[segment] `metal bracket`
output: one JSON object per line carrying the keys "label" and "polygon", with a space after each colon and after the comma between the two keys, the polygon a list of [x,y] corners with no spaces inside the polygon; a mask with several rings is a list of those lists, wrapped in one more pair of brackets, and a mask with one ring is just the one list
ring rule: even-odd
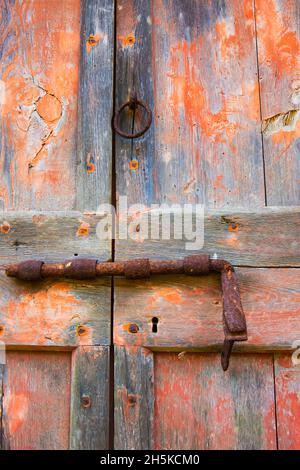
{"label": "metal bracket", "polygon": [[247,341],[247,330],[246,321],[241,302],[237,279],[233,266],[225,260],[210,259],[209,255],[195,255],[186,257],[182,260],[167,260],[163,261],[144,259],[138,259],[121,262],[99,262],[94,259],[79,259],[67,261],[60,263],[45,263],[41,261],[31,260],[8,266],[6,270],[7,276],[16,278],[25,281],[37,281],[47,278],[65,278],[81,280],[92,279],[103,276],[124,276],[128,279],[137,279],[148,278],[152,275],[159,274],[183,274],[193,276],[206,275],[212,272],[219,272],[221,276],[221,281],[223,301],[223,328],[225,337],[221,355],[221,362],[224,372],[228,369],[232,349],[235,341]]}

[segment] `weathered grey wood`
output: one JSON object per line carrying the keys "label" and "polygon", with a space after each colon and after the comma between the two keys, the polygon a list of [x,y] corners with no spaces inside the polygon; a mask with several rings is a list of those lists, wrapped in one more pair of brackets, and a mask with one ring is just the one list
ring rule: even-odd
{"label": "weathered grey wood", "polygon": [[83,0],[81,4],[81,53],[78,119],[77,178],[77,208],[84,210],[96,210],[100,203],[109,203],[111,199],[112,144],[111,117],[112,119],[113,87],[114,6],[114,0]]}
{"label": "weathered grey wood", "polygon": [[70,448],[82,450],[95,450],[108,449],[109,443],[109,347],[79,347],[74,351],[72,359],[71,412]]}
{"label": "weathered grey wood", "polygon": [[5,364],[0,364],[0,448],[1,450],[5,449],[6,445],[6,441],[4,432],[3,419],[3,399],[4,393],[3,384],[4,378]]}
{"label": "weathered grey wood", "polygon": [[[172,229],[170,240],[155,240],[150,238],[151,220],[149,216],[149,240],[142,233],[141,217],[138,217],[131,222],[131,231],[128,240],[116,240],[116,259],[123,260],[127,258],[144,257],[165,259],[180,258],[190,254],[202,252],[212,254],[217,254],[219,258],[223,258],[238,266],[300,266],[300,242],[299,238],[300,228],[300,211],[298,206],[293,208],[265,208],[255,212],[239,210],[217,211],[206,211],[204,225],[204,246],[202,250],[186,250],[186,240],[175,240]],[[133,240],[133,235],[138,235],[138,241]],[[144,211],[145,216],[148,217],[149,211]],[[135,226],[139,228],[139,232],[135,232]],[[198,227],[202,226],[198,218]]]}
{"label": "weathered grey wood", "polygon": [[110,240],[102,240],[97,237],[96,230],[98,222],[105,224],[105,219],[106,215],[103,213],[98,215],[78,212],[0,212],[0,264],[13,263],[26,259],[32,258],[55,261],[71,258],[75,256],[97,258],[107,261],[111,256],[111,244]]}
{"label": "weathered grey wood", "polygon": [[[299,234],[300,230],[300,211],[298,207],[292,208],[270,208],[262,209],[256,212],[236,210],[220,211],[208,211],[205,216],[204,247],[202,251],[212,254],[217,253],[220,258],[224,257],[236,265],[243,266],[300,266]],[[109,240],[103,240],[97,236],[96,229],[99,222],[103,225],[110,224],[109,217],[103,214],[72,212],[63,213],[59,212],[29,212],[23,213],[5,212],[0,214],[0,264],[35,258],[42,259],[46,261],[60,261],[75,256],[97,258],[104,261],[111,257],[111,245]],[[186,241],[174,240],[173,234],[170,240],[146,240],[137,242],[131,239],[132,231],[126,240],[116,240],[117,259],[124,259],[132,257],[143,256],[151,258],[180,258],[194,252],[185,250]]]}
{"label": "weathered grey wood", "polygon": [[276,449],[276,436],[274,390],[273,359],[272,355],[238,355],[232,358],[230,368],[225,374],[221,369],[218,355],[212,354],[199,354],[193,353],[182,356],[175,354],[156,353],[155,358],[155,420],[155,448],[161,450],[189,449],[217,450],[224,449],[228,450],[247,449],[251,450],[268,449]]}
{"label": "weathered grey wood", "polygon": [[[207,351],[220,351],[224,338],[222,319],[222,306],[220,278],[216,275],[189,278],[181,276],[159,276],[146,281],[133,281],[117,280],[115,292],[114,343],[120,345],[142,346],[151,348],[182,351],[192,349]],[[256,351],[291,350],[294,341],[299,339],[300,323],[299,307],[300,269],[271,269],[237,268],[237,276],[240,287],[241,298],[247,321],[248,341],[234,344],[234,351]],[[153,317],[158,318],[157,332],[153,332]],[[130,333],[130,324],[138,325],[138,332]]]}
{"label": "weathered grey wood", "polygon": [[[116,89],[116,111],[124,102],[128,101],[131,92],[135,91],[138,98],[146,102],[153,113],[152,125],[145,135],[133,141],[124,139],[116,134],[115,148],[116,152],[116,171],[117,193],[121,195],[127,195],[129,203],[141,203],[152,204],[153,200],[153,174],[155,135],[155,111],[153,77],[153,67],[155,67],[155,57],[153,56],[152,43],[151,6],[151,2],[140,0],[127,1],[121,0],[118,4],[117,13],[117,34],[116,67],[117,84]],[[127,107],[122,114],[120,121],[122,129],[130,133],[135,132],[143,127],[145,116],[139,107],[134,114]],[[130,160],[138,160],[139,167],[137,171],[130,170]]]}
{"label": "weathered grey wood", "polygon": [[19,282],[0,273],[0,326],[2,327],[0,339],[10,346],[18,346],[55,347],[68,348],[80,345],[108,345],[110,341],[111,282],[108,277],[97,281],[87,282],[50,281],[34,283]]}
{"label": "weathered grey wood", "polygon": [[[211,207],[224,208],[232,206],[249,207],[264,206],[263,164],[259,109],[259,96],[255,42],[255,27],[253,3],[245,5],[238,0],[205,2],[170,0],[164,2],[145,0],[120,0],[117,9],[117,49],[116,53],[117,105],[126,100],[131,89],[135,87],[140,97],[146,99],[153,111],[153,123],[150,131],[140,139],[133,142],[133,153],[129,141],[116,137],[117,190],[120,195],[126,194],[131,203],[176,202],[202,202]],[[129,169],[130,154],[140,162],[138,170],[133,171]],[[127,130],[131,121],[128,117]]]}
{"label": "weathered grey wood", "polygon": [[30,2],[20,2],[1,0],[0,55],[0,101],[1,111],[0,122],[1,134],[0,153],[0,208],[10,210],[71,210],[74,206],[76,198],[76,143],[80,30],[80,0],[41,0]]}
{"label": "weathered grey wood", "polygon": [[[299,450],[300,446],[300,376],[299,353],[300,341],[299,340],[293,345],[294,353],[284,354],[276,354],[274,360],[275,385],[276,393],[277,426],[278,432],[278,448],[281,450]],[[293,359],[298,362],[293,363]]]}
{"label": "weathered grey wood", "polygon": [[262,119],[265,167],[266,173],[266,192],[268,205],[300,205],[300,168],[299,161],[300,145],[300,84],[299,79],[300,57],[300,5],[298,0],[285,0],[275,1],[255,0],[256,10],[258,58]]}
{"label": "weathered grey wood", "polygon": [[115,432],[115,449],[130,450],[146,450],[153,448],[153,414],[154,410],[153,373],[153,354],[148,350],[144,348],[117,347],[115,349],[115,422],[114,426]]}
{"label": "weathered grey wood", "polygon": [[71,362],[71,352],[13,351],[8,351],[3,392],[3,409],[4,447],[19,450],[44,450],[51,449],[55,450],[68,449],[69,443],[70,400]]}

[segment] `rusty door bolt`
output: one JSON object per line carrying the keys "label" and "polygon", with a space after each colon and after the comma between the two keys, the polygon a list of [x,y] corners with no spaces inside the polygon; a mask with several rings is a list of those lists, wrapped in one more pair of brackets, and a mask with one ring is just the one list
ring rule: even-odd
{"label": "rusty door bolt", "polygon": [[138,333],[139,329],[138,325],[136,324],[130,324],[129,327],[129,329],[128,329],[130,333]]}
{"label": "rusty door bolt", "polygon": [[[212,258],[208,255],[200,254],[186,257],[182,260],[160,260],[138,259],[119,262],[99,262],[94,259],[79,259],[57,263],[45,263],[41,261],[33,260],[7,266],[6,275],[28,281],[37,281],[45,278],[62,277],[79,280],[94,279],[103,276],[124,276],[128,279],[148,279],[151,275],[166,274],[183,274],[195,276],[206,275],[213,271],[221,274],[221,280],[223,299],[223,318],[224,340],[222,354],[222,364],[223,370],[227,370],[234,342],[247,340],[247,328],[245,316],[243,310],[236,276],[233,266],[225,260]],[[88,328],[80,324],[77,328],[77,335],[82,336],[88,333]],[[137,334],[140,327],[132,322],[128,328],[129,333]]]}
{"label": "rusty door bolt", "polygon": [[81,400],[81,404],[83,408],[90,408],[91,406],[91,397],[88,395],[82,395]]}

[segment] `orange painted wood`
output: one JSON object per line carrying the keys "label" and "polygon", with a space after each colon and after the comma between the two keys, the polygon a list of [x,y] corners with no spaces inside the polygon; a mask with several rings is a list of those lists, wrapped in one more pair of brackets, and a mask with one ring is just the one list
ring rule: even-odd
{"label": "orange painted wood", "polygon": [[154,387],[155,393],[154,430],[154,448],[162,449],[276,449],[276,435],[274,393],[273,372],[273,359],[271,355],[237,355],[232,358],[230,370],[225,373],[221,370],[219,356],[214,354],[202,354],[188,353],[180,357],[176,354],[164,353],[155,353],[154,358],[154,371],[155,376]]}
{"label": "orange painted wood", "polygon": [[7,363],[3,390],[4,394],[3,403],[3,422],[5,441],[3,447],[13,449],[67,449],[69,445],[70,392],[71,357],[69,353],[59,352],[60,353],[8,351],[7,356]]}
{"label": "orange painted wood", "polygon": [[[202,202],[211,207],[251,207],[264,206],[264,192],[262,146],[261,141],[255,29],[254,5],[252,0],[205,1],[119,0],[117,8],[117,47],[116,66],[118,81],[116,101],[117,107],[126,101],[131,90],[135,89],[139,97],[146,100],[153,110],[153,123],[149,132],[133,143],[116,136],[117,193],[127,195],[131,203],[142,203],[147,205],[158,202]],[[134,124],[132,113],[124,112],[123,126],[139,128],[142,119],[138,111]],[[130,168],[130,159],[137,159],[140,167],[132,172]]]}
{"label": "orange painted wood", "polygon": [[[222,306],[220,280],[217,275],[190,278],[181,276],[159,276],[147,281],[134,281],[116,280],[114,338],[115,344],[141,346],[155,348],[176,349],[180,351],[187,349],[219,350],[224,339],[222,319]],[[300,269],[263,269],[237,268],[237,276],[240,286],[241,298],[248,326],[248,342],[235,343],[234,350],[252,351],[291,350],[293,342],[299,338],[300,324],[299,291],[300,283]],[[136,324],[140,330],[134,334],[129,331],[129,324]],[[158,318],[157,332],[153,333],[153,316]]]}
{"label": "orange painted wood", "polygon": [[11,282],[2,274],[0,278],[0,323],[1,327],[0,334],[0,340],[4,341],[6,345],[13,346],[56,347],[67,348],[88,345],[108,345],[110,341],[110,280],[104,280],[90,283],[82,282],[77,283],[61,281],[32,284]]}
{"label": "orange painted wood", "polygon": [[255,0],[256,8],[258,58],[260,85],[261,107],[263,123],[263,132],[264,154],[266,174],[266,192],[268,205],[295,205],[300,203],[300,169],[299,165],[300,111],[300,35],[299,0]]}
{"label": "orange painted wood", "polygon": [[275,356],[275,373],[276,395],[277,424],[278,434],[278,446],[280,450],[300,450],[300,364],[294,365],[293,366],[291,353],[287,355],[277,354]]}
{"label": "orange painted wood", "polygon": [[63,2],[59,0],[36,0],[32,2],[1,2],[2,14],[1,41],[3,45],[0,75],[1,83],[1,129],[2,133],[0,171],[0,205],[5,209],[71,209],[74,203],[76,167],[74,157],[76,150],[77,104],[80,46],[80,0],[67,0]]}

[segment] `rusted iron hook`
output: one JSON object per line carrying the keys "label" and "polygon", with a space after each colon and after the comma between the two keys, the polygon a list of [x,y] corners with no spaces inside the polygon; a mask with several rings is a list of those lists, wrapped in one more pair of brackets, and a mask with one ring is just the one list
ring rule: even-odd
{"label": "rusted iron hook", "polygon": [[224,372],[228,369],[232,349],[235,341],[247,341],[247,325],[241,302],[237,279],[233,266],[225,260],[210,259],[209,255],[195,255],[186,257],[182,260],[168,260],[164,261],[144,259],[138,259],[121,262],[99,262],[95,259],[79,259],[67,261],[60,263],[45,263],[41,261],[31,260],[8,266],[6,270],[7,276],[14,277],[26,281],[36,281],[48,278],[65,278],[82,280],[87,279],[93,279],[103,276],[124,276],[128,279],[137,279],[148,278],[152,275],[159,274],[183,274],[193,276],[206,275],[213,271],[221,274],[221,281],[223,301],[223,327],[225,336],[221,356],[221,362]]}
{"label": "rusted iron hook", "polygon": [[[152,121],[152,113],[146,102],[137,98],[137,94],[134,90],[130,95],[129,100],[122,105],[120,107],[117,111],[114,117],[113,122],[113,127],[116,133],[123,137],[128,139],[132,139],[140,137],[150,128]],[[120,129],[120,117],[123,110],[127,107],[133,110],[137,110],[138,106],[142,107],[146,112],[146,120],[144,126],[140,131],[133,133],[128,133]]]}

